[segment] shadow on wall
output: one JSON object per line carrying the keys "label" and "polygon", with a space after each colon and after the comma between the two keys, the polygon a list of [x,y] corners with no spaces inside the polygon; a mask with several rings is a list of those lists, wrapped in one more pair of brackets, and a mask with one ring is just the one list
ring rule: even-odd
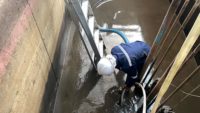
{"label": "shadow on wall", "polygon": [[[66,52],[70,51],[70,47],[68,46],[72,45],[69,43],[72,43],[72,38],[70,38],[69,33],[66,37],[66,33],[68,33],[72,30],[73,30],[73,26],[71,26],[72,21],[71,20],[68,12],[65,12],[65,17],[64,15],[63,20],[60,33],[59,32],[59,36],[56,48],[54,55],[54,58],[51,64],[51,68],[48,75],[48,79],[45,88],[45,94],[43,95],[43,99],[41,104],[40,113],[53,113],[55,101],[56,99],[56,95],[58,87],[59,81],[60,81],[61,73],[63,68],[63,64],[66,58],[65,57],[63,54],[66,54]],[[69,21],[66,21],[67,20]]]}

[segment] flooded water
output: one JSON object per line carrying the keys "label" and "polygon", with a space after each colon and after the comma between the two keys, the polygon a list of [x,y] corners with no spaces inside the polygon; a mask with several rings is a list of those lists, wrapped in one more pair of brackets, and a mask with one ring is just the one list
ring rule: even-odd
{"label": "flooded water", "polygon": [[[95,16],[99,25],[102,26],[105,24],[110,28],[116,28],[120,29],[125,32],[126,36],[130,38],[137,38],[140,40],[146,41],[147,43],[151,45],[152,44],[157,33],[161,23],[163,19],[169,5],[169,4],[168,0],[153,0],[149,1],[145,0],[91,0],[91,4],[93,4],[93,8]],[[135,32],[138,31],[140,32]]]}
{"label": "flooded water", "polygon": [[[78,33],[75,33],[72,43],[72,49],[68,57],[69,61],[65,66],[64,75],[61,81],[58,96],[58,100],[56,109],[56,113],[127,113],[134,112],[135,107],[132,99],[128,98],[125,103],[121,106],[118,105],[120,95],[117,90],[119,86],[123,85],[124,81],[124,73],[120,72],[115,75],[109,76],[101,76],[97,75],[96,71],[93,69],[88,56],[80,39]],[[98,24],[102,26],[106,25],[109,27],[113,27],[121,29],[127,35],[130,40],[134,40],[137,38],[141,40],[145,41],[151,45],[154,38],[162,21],[162,19],[168,6],[166,5],[166,1],[152,0],[150,3],[144,0],[91,0],[96,18]],[[108,51],[113,46],[117,44],[122,42],[122,40],[115,38],[116,34],[105,34],[104,36],[111,39],[114,43],[108,43]],[[159,10],[156,8],[160,8]]]}
{"label": "flooded water", "polygon": [[69,54],[69,59],[68,64],[70,65],[65,65],[64,75],[61,81],[60,88],[61,93],[59,94],[59,98],[60,102],[57,108],[56,109],[56,113],[129,113],[128,111],[134,110],[133,101],[127,99],[128,102],[122,106],[119,106],[118,104],[120,96],[119,92],[117,91],[119,84],[123,84],[123,73],[120,72],[119,75],[114,76],[108,76],[102,77],[104,76],[97,75],[96,71],[93,69],[89,59],[78,35],[78,33],[74,33],[76,34],[73,39],[72,44],[72,48],[73,48]]}

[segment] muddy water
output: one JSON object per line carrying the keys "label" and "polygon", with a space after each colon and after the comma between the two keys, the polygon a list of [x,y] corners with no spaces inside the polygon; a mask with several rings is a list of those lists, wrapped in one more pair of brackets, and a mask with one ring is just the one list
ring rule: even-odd
{"label": "muddy water", "polygon": [[[128,111],[132,111],[134,107],[133,102],[129,101],[121,107],[119,107],[118,102],[120,94],[117,91],[117,86],[122,83],[123,77],[118,75],[116,78],[113,74],[113,76],[102,77],[102,76],[97,75],[96,71],[93,69],[89,59],[83,46],[77,32],[74,34],[76,34],[73,39],[72,50],[70,53],[68,64],[71,66],[66,65],[66,69],[63,73],[67,75],[62,78],[64,81],[61,85],[62,93],[60,97],[61,101],[61,102],[59,106],[59,110],[56,110],[57,112],[62,113],[128,113]],[[121,75],[124,73],[118,73]]]}
{"label": "muddy water", "polygon": [[[89,59],[80,39],[76,32],[72,44],[72,49],[68,57],[69,59],[68,63],[65,66],[64,74],[60,88],[61,90],[59,98],[58,98],[60,102],[58,104],[59,107],[56,113],[128,113],[134,110],[133,102],[128,100],[128,102],[121,107],[117,104],[119,99],[119,95],[115,88],[123,84],[123,77],[124,73],[121,72],[116,75],[110,76],[106,76],[102,77],[96,74],[95,70],[93,69]],[[135,38],[139,37],[143,40],[150,44],[152,44],[154,38],[162,21],[162,19],[168,6],[167,0],[151,0],[151,2],[144,0],[92,0],[91,3],[92,3],[95,15],[100,26],[101,25],[106,25],[109,27],[117,27],[126,33],[129,38]],[[111,45],[116,43],[120,43],[122,40],[115,40]],[[116,35],[107,35],[108,38],[114,38]]]}
{"label": "muddy water", "polygon": [[[119,27],[124,28],[121,30],[124,30],[126,35],[129,37],[136,38],[140,38],[140,37],[145,41],[151,45],[157,33],[161,23],[163,19],[169,4],[168,0],[153,0],[149,1],[145,0],[95,0],[90,0],[93,5],[94,13],[99,25],[103,26],[101,25],[107,24],[109,28],[121,28]],[[141,32],[141,36],[137,34],[133,34],[135,30],[133,26],[139,27]]]}

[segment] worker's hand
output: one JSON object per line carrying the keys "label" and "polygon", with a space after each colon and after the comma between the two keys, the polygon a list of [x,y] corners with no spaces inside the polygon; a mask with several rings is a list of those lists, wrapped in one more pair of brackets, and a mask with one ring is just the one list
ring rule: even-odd
{"label": "worker's hand", "polygon": [[119,92],[122,92],[125,88],[126,91],[130,91],[130,87],[127,87],[127,85],[123,85],[125,86],[119,87]]}

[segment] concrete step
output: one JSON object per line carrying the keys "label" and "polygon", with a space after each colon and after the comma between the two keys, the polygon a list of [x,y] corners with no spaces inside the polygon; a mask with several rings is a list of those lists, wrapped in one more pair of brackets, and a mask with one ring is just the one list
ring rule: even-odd
{"label": "concrete step", "polygon": [[94,40],[97,47],[99,50],[99,36],[100,34],[98,29],[95,29],[94,34]]}
{"label": "concrete step", "polygon": [[95,20],[94,16],[89,16],[88,23],[90,30],[93,36],[94,36],[94,24]]}
{"label": "concrete step", "polygon": [[87,0],[85,1],[83,1],[81,7],[84,15],[87,21],[88,19],[88,15],[89,1]]}
{"label": "concrete step", "polygon": [[103,55],[104,51],[104,46],[103,48],[104,44],[103,40],[100,40],[99,45],[99,49],[98,49],[101,57],[103,57],[104,53]]}

